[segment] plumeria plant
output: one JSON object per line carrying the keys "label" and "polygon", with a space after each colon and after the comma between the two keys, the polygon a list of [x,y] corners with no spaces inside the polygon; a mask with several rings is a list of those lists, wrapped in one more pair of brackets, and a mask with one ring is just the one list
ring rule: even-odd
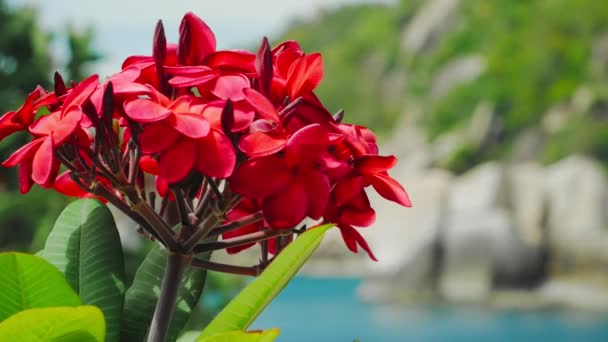
{"label": "plumeria plant", "polygon": [[[188,12],[180,23],[178,44],[167,43],[162,22],[155,27],[152,56],[132,56],[125,59],[121,71],[101,81],[96,74],[78,83],[65,81],[56,72],[52,92],[39,87],[33,90],[19,109],[0,117],[0,140],[22,130],[32,139],[1,164],[6,167],[18,167],[21,193],[27,193],[34,184],[81,199],[70,204],[59,218],[42,251],[36,256],[13,253],[0,254],[0,340],[36,341],[62,337],[62,341],[164,341],[177,339],[203,291],[207,270],[258,277],[221,312],[203,332],[195,334],[199,341],[233,340],[272,341],[278,331],[244,332],[250,323],[289,280],[314,251],[328,228],[336,226],[349,250],[363,249],[375,261],[372,251],[357,229],[370,226],[376,218],[365,189],[371,187],[383,197],[407,207],[411,204],[403,187],[386,173],[396,164],[396,157],[379,155],[375,135],[366,127],[343,123],[343,111],[332,115],[313,92],[324,76],[321,54],[304,52],[296,41],[287,41],[272,48],[265,37],[256,53],[243,50],[217,50],[215,36],[203,20]],[[120,238],[106,202],[122,212],[136,224],[140,235],[157,243],[137,270],[133,283],[126,287]],[[257,244],[261,253],[252,267],[211,262],[211,253],[219,249],[235,254]]]}

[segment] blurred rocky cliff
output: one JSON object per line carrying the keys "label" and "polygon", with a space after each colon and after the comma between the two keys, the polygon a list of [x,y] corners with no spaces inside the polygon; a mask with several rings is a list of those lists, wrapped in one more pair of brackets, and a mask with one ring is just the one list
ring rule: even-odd
{"label": "blurred rocky cliff", "polygon": [[296,23],[286,37],[300,40],[306,49],[324,52],[326,79],[320,90],[321,98],[335,108],[345,108],[346,121],[361,122],[381,132],[383,151],[397,155],[401,162],[391,174],[407,188],[414,206],[411,210],[376,201],[378,221],[374,227],[362,230],[381,262],[362,265],[362,259],[345,253],[338,233],[329,238],[304,271],[315,274],[341,274],[363,275],[369,278],[361,293],[370,300],[393,302],[413,300],[427,297],[469,302],[490,301],[497,305],[552,306],[569,305],[608,311],[608,107],[608,7],[595,0],[571,1],[445,0],[403,1],[387,5],[358,5],[328,12],[311,22]]}

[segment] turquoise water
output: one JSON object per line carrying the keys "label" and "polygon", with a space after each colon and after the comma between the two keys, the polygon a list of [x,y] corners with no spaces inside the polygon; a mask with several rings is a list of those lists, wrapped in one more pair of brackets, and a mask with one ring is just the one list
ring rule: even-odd
{"label": "turquoise water", "polygon": [[608,341],[608,317],[598,315],[552,312],[495,312],[441,308],[419,308],[414,309],[381,307],[366,304],[357,300],[356,289],[360,282],[358,279],[309,278],[299,277],[294,279],[256,321],[251,328],[256,329],[278,327],[282,330],[278,341],[292,342],[309,341],[349,342],[358,339],[362,342],[445,341],[582,341]]}

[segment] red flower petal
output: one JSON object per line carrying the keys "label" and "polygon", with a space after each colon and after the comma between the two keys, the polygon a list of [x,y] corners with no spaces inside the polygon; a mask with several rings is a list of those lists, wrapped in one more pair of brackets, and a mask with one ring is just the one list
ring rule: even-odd
{"label": "red flower petal", "polygon": [[168,117],[172,112],[163,106],[148,99],[136,99],[125,103],[124,108],[126,114],[130,118],[138,122],[154,122],[162,120]]}
{"label": "red flower petal", "polygon": [[76,129],[83,118],[83,114],[81,109],[79,105],[74,105],[64,111],[66,112],[54,128],[52,134],[54,146],[58,146],[62,144],[69,136],[73,134]]}
{"label": "red flower petal", "polygon": [[239,132],[244,131],[249,128],[249,127],[255,118],[255,112],[252,108],[247,102],[243,101],[239,101],[234,103],[234,123],[231,130],[233,132]]}
{"label": "red flower petal", "polygon": [[32,160],[26,160],[19,165],[19,175],[20,193],[24,194],[28,193],[31,189],[33,183],[31,175],[32,175]]}
{"label": "red flower petal", "polygon": [[290,163],[300,164],[313,159],[320,159],[321,153],[327,149],[329,142],[327,132],[319,124],[314,124],[303,127],[292,135],[287,142],[285,149],[285,152],[289,159]]}
{"label": "red flower petal", "polygon": [[267,156],[278,152],[284,148],[287,142],[286,138],[279,136],[274,136],[261,132],[254,132],[244,136],[239,142],[239,149],[248,156],[251,157]]}
{"label": "red flower petal", "polygon": [[223,51],[218,51],[208,56],[206,60],[206,65],[214,69],[225,67],[231,69],[237,69],[241,70],[245,72],[255,72],[255,68],[254,64],[255,60],[255,55],[249,51],[239,50],[227,50]]}
{"label": "red flower petal", "polygon": [[204,137],[208,135],[210,131],[210,124],[208,120],[204,117],[198,114],[184,113],[180,113],[169,116],[168,122],[175,130],[179,132],[188,137],[195,139]]}
{"label": "red flower petal", "polygon": [[201,65],[196,65],[192,66],[188,65],[180,66],[172,66],[166,65],[164,67],[165,71],[175,75],[180,75],[197,76],[204,75],[208,73],[214,71],[210,67]]}
{"label": "red flower petal", "polygon": [[267,221],[271,228],[278,229],[290,228],[296,226],[306,217],[307,205],[307,195],[305,187],[301,182],[290,182],[286,189],[270,197],[265,198],[263,202],[263,211],[265,220]]}
{"label": "red flower petal", "polygon": [[316,104],[308,99],[300,101],[297,107],[296,111],[293,116],[299,120],[291,120],[287,126],[290,128],[299,121],[304,123],[304,125],[307,125],[315,123],[322,125],[324,127],[328,128],[331,123],[335,122],[334,118],[329,111],[320,104]]}
{"label": "red flower petal", "polygon": [[12,167],[22,163],[27,159],[31,159],[45,139],[41,138],[32,141],[22,147],[13,153],[7,160],[2,163],[2,166],[7,167]]}
{"label": "red flower petal", "polygon": [[259,113],[261,117],[279,123],[280,119],[279,115],[274,106],[265,96],[253,89],[249,88],[242,90],[245,96],[245,100]]}
{"label": "red flower petal", "polygon": [[355,167],[359,172],[363,174],[368,173],[377,173],[384,172],[391,169],[395,166],[397,162],[397,158],[393,156],[364,155],[362,155],[356,159],[355,163]]}
{"label": "red flower petal", "polygon": [[337,206],[341,206],[344,203],[352,199],[352,198],[363,190],[365,183],[363,177],[355,176],[343,180],[337,183],[334,187],[332,191],[332,197],[334,202]]}
{"label": "red flower petal", "polygon": [[375,211],[371,207],[370,203],[365,191],[361,191],[342,207],[342,212],[338,222],[360,227],[367,227],[373,224],[376,218]]}
{"label": "red flower petal", "polygon": [[123,70],[131,66],[133,66],[139,64],[144,64],[142,63],[153,65],[154,61],[152,57],[150,56],[144,56],[137,55],[133,56],[130,56],[125,59],[122,64],[121,67]]}
{"label": "red flower petal", "polygon": [[160,167],[158,162],[155,158],[148,156],[142,156],[139,161],[140,168],[143,172],[154,175],[158,175],[160,172]]}
{"label": "red flower petal", "polygon": [[159,195],[160,196],[164,198],[168,195],[170,200],[174,200],[175,199],[173,193],[169,191],[169,183],[161,177],[157,176],[156,178],[155,176],[155,186]]}
{"label": "red flower petal", "polygon": [[320,53],[316,53],[300,57],[290,68],[287,79],[288,79],[287,83],[288,95],[292,100],[299,96],[313,91],[323,78],[323,65]]}
{"label": "red flower petal", "polygon": [[0,141],[7,137],[15,132],[26,129],[26,126],[14,122],[12,118],[15,118],[16,112],[6,112],[0,119]]}
{"label": "red flower petal", "polygon": [[387,199],[402,205],[406,207],[411,207],[411,203],[407,193],[403,187],[394,179],[387,175],[377,174],[373,174],[368,178],[376,191],[383,197]]}
{"label": "red flower petal", "polygon": [[289,171],[283,158],[273,155],[271,156],[263,157],[249,160],[240,165],[235,171],[230,180],[231,189],[240,194],[253,199],[267,197],[285,189],[291,178]]}
{"label": "red flower petal", "polygon": [[277,67],[279,74],[284,77],[287,77],[290,68],[297,59],[302,56],[303,52],[301,48],[297,42],[293,41],[287,41],[274,48],[272,52],[275,57],[275,63]]}
{"label": "red flower petal", "polygon": [[163,122],[159,122],[146,127],[143,132],[139,136],[139,142],[143,153],[157,153],[165,150],[174,143],[181,135],[170,126]]}
{"label": "red flower petal", "polygon": [[376,215],[374,210],[370,207],[365,210],[366,211],[352,210],[344,209],[340,218],[340,222],[346,224],[359,227],[369,227],[374,223],[376,219]]}
{"label": "red flower petal", "polygon": [[43,89],[39,86],[29,93],[23,105],[16,112],[12,121],[20,124],[24,128],[28,126],[33,122],[35,114],[35,109],[39,108],[39,105],[33,103],[38,100],[43,93]]}
{"label": "red flower petal", "polygon": [[35,122],[30,126],[29,131],[34,135],[41,136],[50,135],[53,131],[59,121],[60,116],[60,112],[54,112],[50,114],[41,117]]}
{"label": "red flower petal", "polygon": [[194,76],[187,75],[181,76],[176,76],[169,80],[169,84],[175,87],[183,88],[184,87],[188,87],[199,86],[211,81],[215,79],[218,76],[213,72],[203,74]]}
{"label": "red flower petal", "polygon": [[87,193],[73,181],[70,175],[72,171],[66,171],[57,177],[54,182],[53,187],[54,190],[64,195],[74,197],[80,197],[86,195]]}
{"label": "red flower petal", "polygon": [[299,177],[306,190],[308,198],[307,205],[307,215],[314,219],[318,219],[322,216],[329,199],[330,189],[330,185],[328,177],[321,172],[314,170]]}
{"label": "red flower petal", "polygon": [[236,163],[236,154],[231,140],[223,133],[219,130],[213,129],[207,137],[197,140],[198,148],[198,152],[195,163],[195,168],[200,172],[211,177],[228,178],[232,173]]}
{"label": "red flower petal", "polygon": [[217,78],[215,85],[211,92],[216,96],[221,99],[226,100],[230,99],[234,102],[244,99],[243,89],[251,87],[249,80],[246,76],[239,74],[235,74],[231,75],[224,75]]}
{"label": "red flower petal", "polygon": [[361,246],[367,253],[370,258],[375,261],[378,261],[374,255],[366,241],[360,234],[357,230],[350,226],[346,225],[340,225],[339,228],[342,236],[347,246],[352,252],[357,253],[358,250],[357,245]]}
{"label": "red flower petal", "polygon": [[193,167],[196,154],[196,144],[195,140],[187,138],[181,138],[180,140],[162,154],[159,161],[160,169],[160,177],[162,178],[171,184],[181,181],[190,171]]}
{"label": "red flower petal", "polygon": [[67,96],[63,104],[63,108],[69,108],[70,105],[77,105],[81,106],[88,99],[98,86],[99,75],[93,75],[79,83]]}
{"label": "red flower petal", "polygon": [[44,138],[42,143],[34,155],[33,159],[32,170],[32,179],[35,183],[43,185],[48,183],[52,173],[54,160],[53,151],[53,141],[52,137]]}
{"label": "red flower petal", "polygon": [[212,31],[206,23],[197,16],[191,12],[188,12],[183,18],[179,28],[180,36],[178,51],[179,58],[184,64],[193,65],[201,64],[204,58],[216,50],[216,40]]}

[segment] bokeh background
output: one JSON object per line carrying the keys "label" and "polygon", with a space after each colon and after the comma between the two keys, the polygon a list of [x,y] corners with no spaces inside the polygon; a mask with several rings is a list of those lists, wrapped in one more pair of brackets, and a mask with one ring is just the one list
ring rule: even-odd
{"label": "bokeh background", "polygon": [[[181,16],[190,9],[206,20],[215,32],[221,48],[255,48],[265,34],[274,42],[296,38],[308,52],[321,51],[325,61],[325,78],[317,92],[332,112],[345,109],[346,121],[368,125],[378,133],[384,152],[397,155],[401,162],[392,173],[409,191],[414,207],[409,210],[376,200],[378,223],[364,232],[380,261],[376,263],[348,252],[337,234],[330,234],[316,255],[255,324],[255,328],[281,327],[281,341],[418,341],[471,340],[524,341],[608,341],[608,5],[599,0],[387,0],[383,1],[327,0],[301,1],[292,0],[152,1],[0,0],[0,113],[16,108],[37,83],[47,87],[55,69],[78,82],[90,71],[105,77],[119,70],[122,59],[131,54],[150,54],[153,29],[157,19],[163,19],[169,39],[175,42]],[[0,250],[38,251],[67,199],[37,188],[25,197],[19,194],[13,170],[0,169]],[[248,280],[213,274],[195,326],[212,316]],[[118,217],[131,273],[149,246],[132,233],[127,220]],[[18,135],[0,145],[0,159],[4,160],[22,137]],[[242,254],[236,262],[251,263],[253,255]]]}

